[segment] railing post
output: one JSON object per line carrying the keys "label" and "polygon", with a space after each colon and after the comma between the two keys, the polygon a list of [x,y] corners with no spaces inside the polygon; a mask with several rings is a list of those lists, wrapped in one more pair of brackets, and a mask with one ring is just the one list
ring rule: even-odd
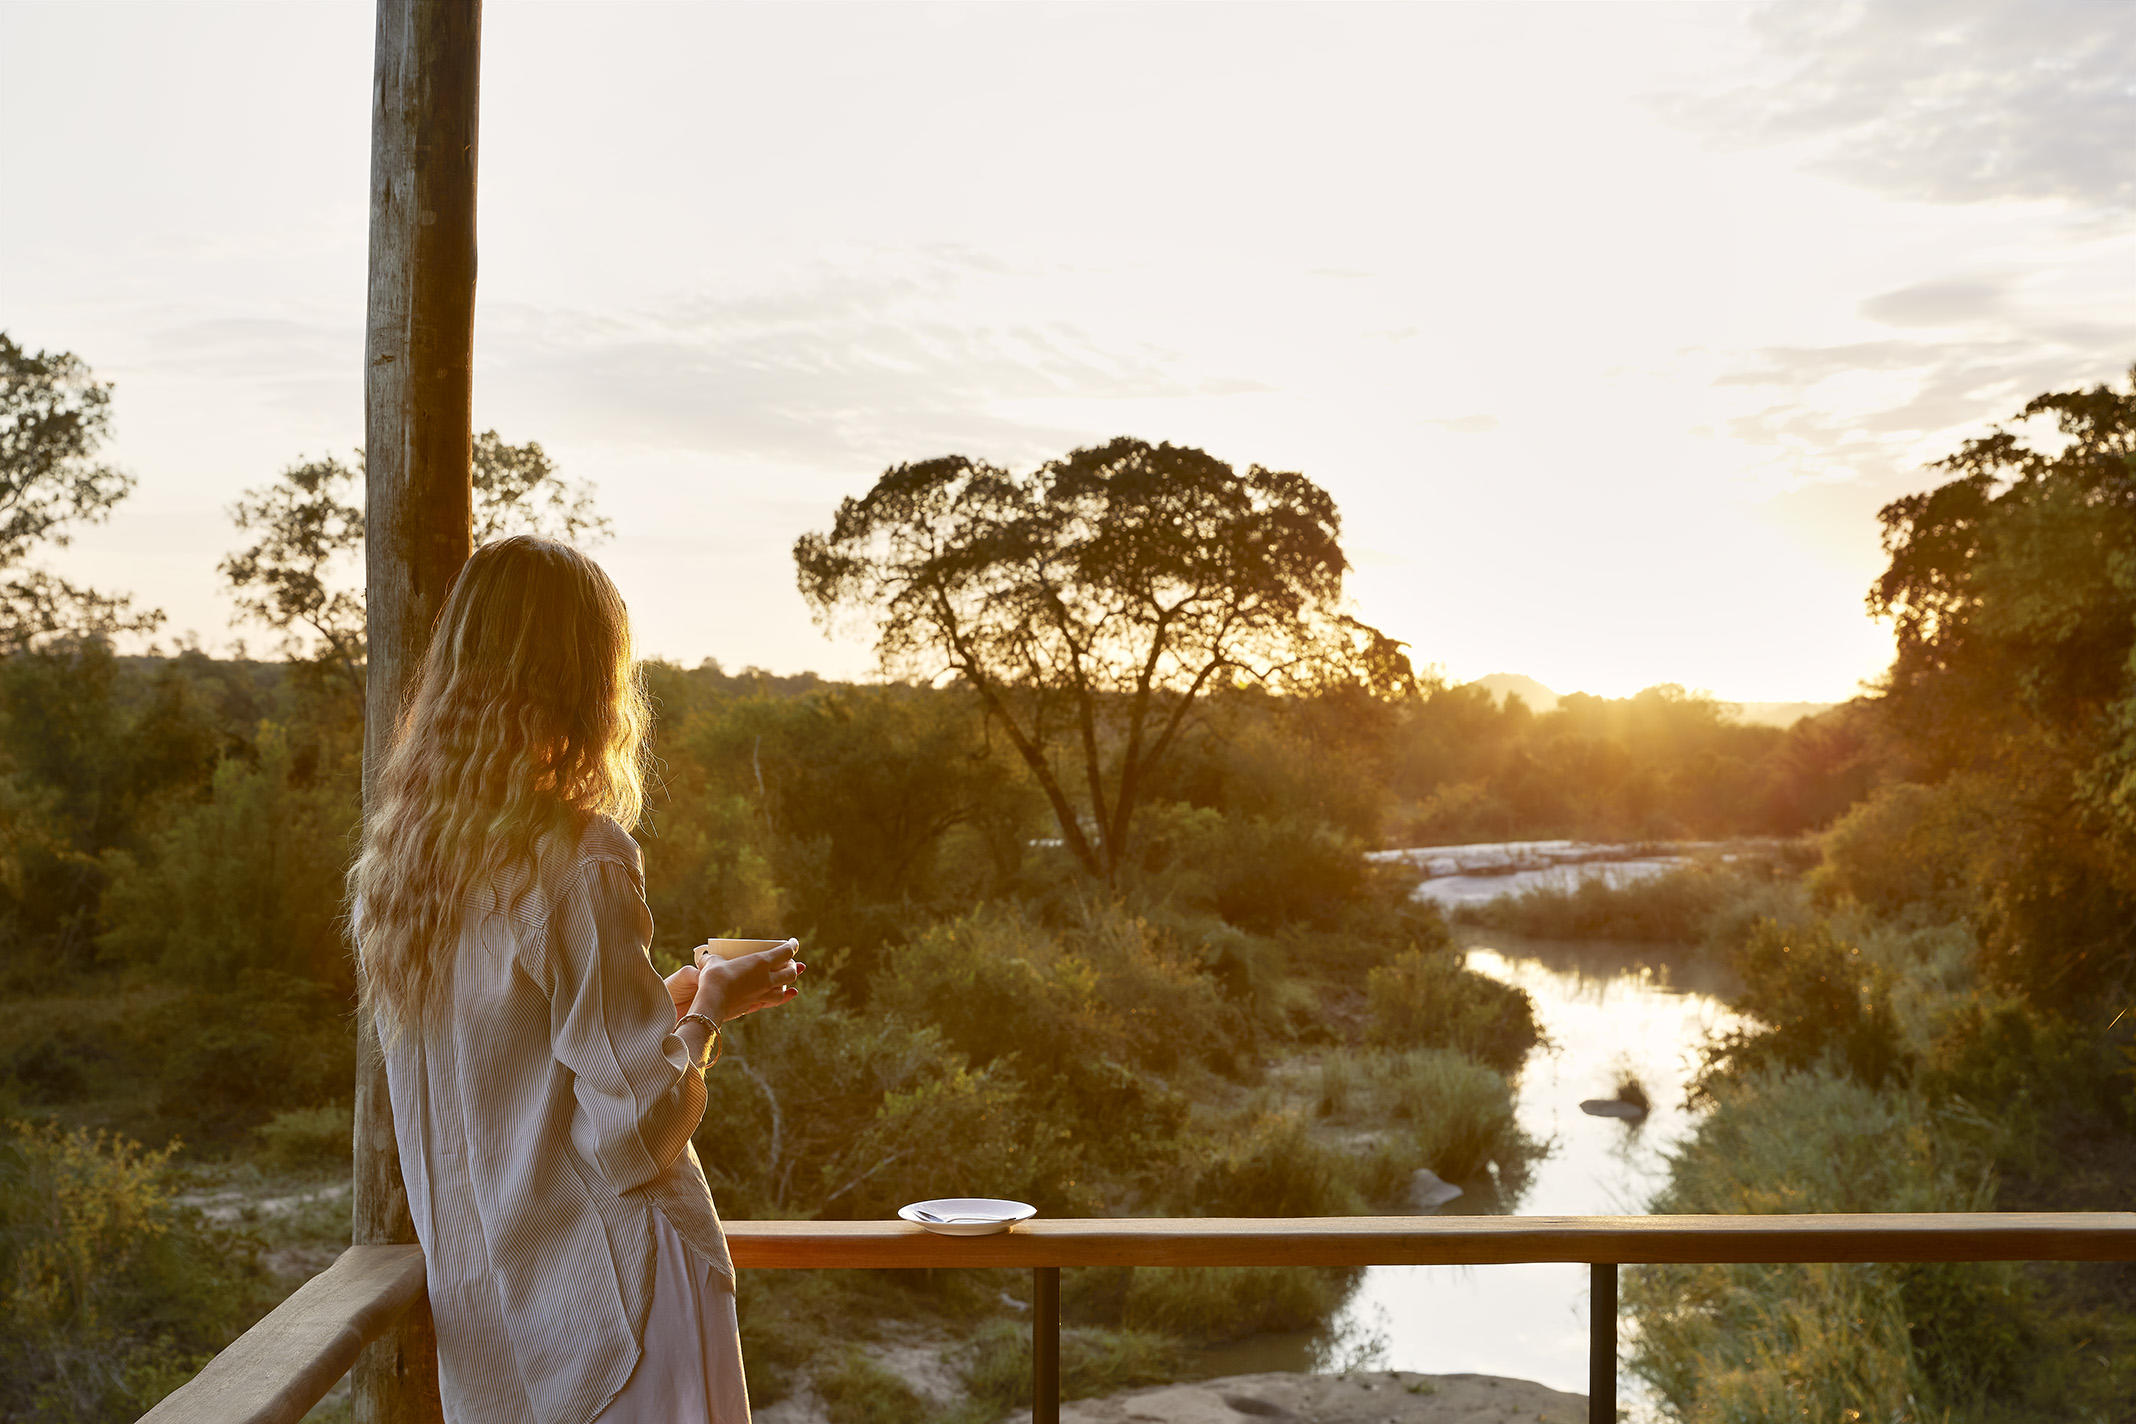
{"label": "railing post", "polygon": [[1591,1265],[1589,1395],[1589,1424],[1617,1424],[1617,1266],[1613,1263],[1596,1262]]}
{"label": "railing post", "polygon": [[1036,1267],[1033,1272],[1033,1424],[1058,1424],[1060,1408],[1059,1335],[1060,1272],[1058,1267]]}

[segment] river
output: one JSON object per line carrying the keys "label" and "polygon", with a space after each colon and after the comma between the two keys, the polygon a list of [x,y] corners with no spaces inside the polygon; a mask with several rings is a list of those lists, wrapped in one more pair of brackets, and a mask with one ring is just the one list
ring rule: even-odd
{"label": "river", "polygon": [[[1440,1211],[1488,1210],[1547,1215],[1642,1213],[1667,1176],[1667,1154],[1697,1123],[1683,1100],[1703,1042],[1735,1021],[1724,1000],[1733,987],[1723,970],[1685,951],[1607,943],[1524,940],[1495,931],[1465,928],[1457,932],[1471,968],[1527,990],[1550,1045],[1530,1055],[1517,1084],[1518,1120],[1550,1148],[1515,1201],[1500,1203],[1473,1189]],[[1261,1338],[1209,1351],[1196,1373],[1227,1374],[1274,1369],[1382,1368],[1435,1373],[1482,1373],[1526,1378],[1572,1392],[1586,1388],[1588,1269],[1580,1264],[1480,1267],[1377,1267],[1367,1270],[1328,1329],[1313,1336]],[[1478,875],[1451,864],[1419,888],[1419,897],[1451,904],[1514,890],[1541,880],[1604,876],[1617,881],[1665,869],[1674,859],[1642,848],[1622,859],[1558,860],[1529,869]],[[1649,1117],[1637,1123],[1582,1113],[1581,1100],[1611,1097],[1624,1070],[1636,1075],[1652,1101]],[[1626,1378],[1619,1397],[1639,1418],[1650,1413],[1636,1383]]]}

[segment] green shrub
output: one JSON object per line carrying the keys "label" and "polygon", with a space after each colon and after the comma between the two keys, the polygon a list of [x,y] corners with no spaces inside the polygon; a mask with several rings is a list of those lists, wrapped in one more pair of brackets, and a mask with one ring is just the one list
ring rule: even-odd
{"label": "green shrub", "polygon": [[1892,1005],[1893,975],[1855,944],[1843,942],[1827,922],[1791,927],[1763,920],[1730,960],[1745,985],[1733,1006],[1768,1027],[1732,1032],[1712,1047],[1702,1083],[1724,1073],[1743,1073],[1766,1067],[1805,1069],[1828,1060],[1870,1086],[1909,1076],[1914,1059]]}
{"label": "green shrub", "polygon": [[96,943],[102,960],[154,964],[193,983],[218,982],[250,970],[301,977],[347,993],[354,985],[340,924],[343,884],[359,810],[355,767],[346,766],[306,779],[283,728],[269,722],[258,727],[255,760],[227,758],[215,769],[206,801],[186,807],[149,838],[145,856],[111,852],[100,916],[107,927]]}
{"label": "green shrub", "polygon": [[922,1018],[845,1007],[832,965],[810,966],[811,988],[796,1002],[735,1024],[722,1061],[707,1077],[708,1105],[698,1138],[699,1152],[727,1211],[732,1215],[880,1217],[907,1201],[937,1196],[979,1194],[1023,1198],[1050,1215],[1090,1214],[1097,1205],[1081,1181],[1077,1144],[1068,1141],[1073,1120],[1047,1116],[1008,1063],[975,1066]]}
{"label": "green shrub", "polygon": [[1131,1271],[1121,1304],[1121,1322],[1130,1329],[1206,1345],[1267,1332],[1308,1330],[1322,1325],[1339,1307],[1356,1272],[1339,1269],[1281,1267],[1141,1268]]}
{"label": "green shrub", "polygon": [[132,1420],[184,1379],[266,1307],[269,1299],[254,1245],[173,1206],[164,1176],[174,1146],[149,1153],[127,1139],[14,1122],[0,1132],[0,1417],[48,1420],[65,1424]]}
{"label": "green shrub", "polygon": [[938,1411],[930,1402],[919,1395],[905,1380],[854,1348],[849,1348],[828,1365],[819,1367],[811,1378],[830,1424],[928,1424]]}
{"label": "green shrub", "polygon": [[[1097,1327],[1063,1327],[1060,1338],[1061,1387],[1064,1399],[1085,1398],[1163,1382],[1174,1378],[1181,1363],[1177,1344],[1165,1338],[1137,1331]],[[997,1418],[1010,1409],[1027,1409],[1031,1403],[1032,1361],[1029,1325],[1007,1320],[993,1320],[981,1328],[967,1344],[963,1368],[964,1383],[973,1402]]]}
{"label": "green shrub", "polygon": [[1363,1210],[1375,1170],[1369,1154],[1346,1151],[1315,1138],[1300,1114],[1262,1113],[1242,1128],[1195,1138],[1181,1144],[1180,1179],[1174,1185],[1173,1209],[1181,1214],[1211,1216],[1324,1216],[1353,1214]]}
{"label": "green shrub", "polygon": [[[1834,1265],[1641,1268],[1628,1274],[1625,1299],[1638,1324],[1633,1363],[1679,1417],[1778,1421],[1805,1418],[1921,1419],[1936,1405],[1957,1405],[2018,1387],[2034,1345],[2023,1321],[2023,1280],[2010,1265],[1916,1267]],[[1651,1205],[1656,1213],[1912,1212],[1985,1210],[1993,1204],[1993,1177],[1978,1123],[1936,1109],[1916,1093],[1874,1088],[1838,1071],[1761,1073],[1718,1088],[1714,1109],[1675,1158],[1670,1184]]]}
{"label": "green shrub", "polygon": [[1530,998],[1525,991],[1468,970],[1456,954],[1412,950],[1368,972],[1366,985],[1372,1042],[1383,1046],[1450,1048],[1506,1072],[1515,1071],[1541,1037]]}
{"label": "green shrub", "polygon": [[1372,870],[1362,842],[1316,819],[1292,813],[1273,815],[1225,815],[1208,808],[1146,806],[1137,825],[1137,888],[1145,895],[1211,910],[1230,923],[1251,932],[1266,933],[1294,925],[1333,928],[1362,893]]}
{"label": "green shrub", "polygon": [[1475,1179],[1493,1161],[1509,1172],[1523,1169],[1543,1151],[1517,1124],[1512,1087],[1502,1075],[1460,1054],[1445,1049],[1373,1054],[1366,1060],[1378,1116],[1408,1125],[1407,1136],[1422,1164],[1450,1183]]}
{"label": "green shrub", "polygon": [[1982,832],[1992,835],[1992,815],[1981,788],[1962,776],[1935,786],[1899,782],[1882,787],[1836,822],[1823,837],[1824,860],[1808,877],[1812,893],[1824,904],[1850,900],[1882,916],[1912,915],[1932,921],[1958,918],[1969,908],[1971,864]]}
{"label": "green shrub", "polygon": [[1565,885],[1543,883],[1463,909],[1459,918],[1533,937],[1689,944],[1702,940],[1709,919],[1741,890],[1742,878],[1728,870],[1702,865],[1690,866],[1616,884],[1601,876],[1585,877]]}
{"label": "green shrub", "polygon": [[156,1045],[162,1059],[155,1072],[157,1121],[197,1144],[231,1146],[279,1110],[315,1105],[343,1093],[354,1077],[354,1032],[342,998],[319,984],[278,975],[246,974],[222,992],[189,994],[162,1015]]}
{"label": "green shrub", "polygon": [[351,1169],[353,1134],[353,1109],[348,1103],[333,1103],[311,1108],[284,1110],[254,1130],[263,1164],[287,1171],[308,1172],[327,1172],[346,1177]]}

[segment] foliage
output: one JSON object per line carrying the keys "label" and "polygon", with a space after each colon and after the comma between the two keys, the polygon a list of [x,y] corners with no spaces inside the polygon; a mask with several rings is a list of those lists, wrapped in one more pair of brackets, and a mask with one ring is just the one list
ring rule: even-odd
{"label": "foliage", "polygon": [[1331,928],[1340,923],[1353,905],[1364,896],[1371,871],[1363,845],[1327,824],[1298,814],[1220,814],[1216,810],[1153,804],[1145,814],[1128,883],[1143,894],[1162,897],[1212,913],[1239,929],[1262,935],[1287,927]]}
{"label": "foliage", "polygon": [[1386,835],[1393,844],[1415,845],[1558,836],[1623,840],[1794,834],[1823,825],[1870,789],[1882,756],[1871,709],[1859,702],[1833,708],[1784,730],[1744,724],[1729,705],[1665,684],[1619,700],[1574,693],[1539,715],[1514,695],[1499,702],[1482,686],[1435,687],[1402,707],[1396,727],[1376,736],[1382,778],[1393,798]]}
{"label": "foliage", "polygon": [[[1870,607],[1893,622],[1898,648],[1882,702],[1920,783],[1977,783],[1971,795],[1993,812],[1958,831],[1960,868],[1944,875],[1969,879],[1990,967],[2003,981],[2074,1012],[2123,1001],[2136,979],[2136,483],[2136,368],[2126,392],[2104,387],[2042,394],[2017,413],[2017,428],[1999,427],[1936,464],[1952,478],[1935,489],[1896,499],[1879,513],[1889,565],[1870,592]],[[2025,423],[2052,423],[2055,435],[2042,441]]]}
{"label": "foliage", "polygon": [[150,839],[139,858],[123,850],[108,853],[99,953],[107,961],[150,962],[193,982],[225,980],[250,968],[304,977],[345,990],[352,987],[348,957],[339,926],[343,875],[359,810],[355,766],[337,765],[308,786],[299,777],[287,735],[271,722],[260,727],[250,760],[226,758],[215,769],[205,801],[178,810]]}
{"label": "foliage", "polygon": [[270,1167],[293,1172],[326,1172],[343,1177],[350,1173],[353,1137],[353,1109],[347,1102],[280,1111],[253,1132],[260,1145],[260,1160]]}
{"label": "foliage", "polygon": [[1461,1052],[1430,1048],[1405,1050],[1332,1050],[1321,1058],[1317,1112],[1336,1122],[1365,1125],[1395,1124],[1404,1148],[1404,1165],[1410,1157],[1449,1183],[1475,1181],[1495,1162],[1506,1175],[1521,1176],[1544,1149],[1517,1125],[1512,1087],[1504,1076]]}
{"label": "foliage", "polygon": [[[1061,1392],[1064,1399],[1084,1398],[1175,1379],[1180,1361],[1177,1345],[1165,1337],[1129,1329],[1069,1325],[1060,1331]],[[991,1407],[989,1417],[997,1418],[1011,1409],[1028,1409],[1031,1400],[1032,1363],[1029,1327],[1012,1321],[996,1320],[981,1328],[967,1345],[963,1371],[966,1387],[974,1402]]]}
{"label": "foliage", "polygon": [[111,385],[96,381],[86,363],[70,352],[29,351],[0,331],[0,654],[63,641],[153,629],[162,619],[160,612],[132,610],[125,599],[95,594],[23,563],[36,548],[68,545],[77,526],[101,522],[135,485],[133,477],[95,458],[109,434]]}
{"label": "foliage", "polygon": [[1340,1268],[1254,1267],[1182,1268],[1140,1267],[1127,1270],[1119,1304],[1120,1323],[1130,1330],[1202,1344],[1217,1343],[1263,1333],[1312,1330],[1332,1318],[1357,1274]]}
{"label": "foliage", "polygon": [[925,1424],[933,1417],[934,1407],[911,1388],[902,1378],[867,1357],[856,1347],[850,1347],[825,1367],[818,1368],[811,1378],[830,1424]]}
{"label": "foliage", "polygon": [[656,838],[696,835],[692,822],[717,814],[726,833],[715,838],[729,856],[754,856],[779,889],[778,906],[761,896],[750,908],[786,915],[785,929],[849,951],[853,985],[863,990],[882,946],[903,940],[916,925],[1013,886],[1038,810],[1026,780],[986,737],[966,700],[954,694],[892,687],[825,690],[796,697],[755,696],[726,699],[693,711],[662,739],[669,793],[655,815]]}
{"label": "foliage", "polygon": [[1705,1082],[1721,1072],[1736,1073],[1771,1066],[1800,1070],[1826,1064],[1872,1087],[1911,1075],[1912,1057],[1891,1002],[1892,976],[1854,944],[1843,941],[1825,921],[1795,927],[1768,920],[1759,922],[1730,959],[1744,986],[1733,1006],[1768,1027],[1730,1031],[1710,1047]]}
{"label": "foliage", "polygon": [[[278,631],[287,654],[333,668],[355,697],[363,693],[364,601],[361,592],[343,585],[349,566],[362,563],[366,512],[362,502],[363,455],[357,450],[353,466],[331,455],[286,466],[274,483],[245,491],[229,512],[235,525],[253,540],[217,566],[231,586],[240,615]],[[473,438],[470,466],[473,534],[477,544],[516,533],[533,533],[570,542],[596,542],[609,535],[609,522],[594,510],[592,487],[563,479],[538,442],[510,446],[492,429]]]}
{"label": "foliage", "polygon": [[174,1146],[147,1153],[128,1140],[28,1123],[11,1123],[0,1141],[0,1414],[56,1421],[117,1421],[135,1418],[191,1373],[261,1307],[260,1274],[246,1245],[173,1205],[164,1177]]}
{"label": "foliage", "polygon": [[[1940,1409],[2022,1389],[2034,1348],[2021,1279],[2012,1266],[1990,1265],[1646,1267],[1629,1272],[1625,1301],[1639,1323],[1632,1362],[1678,1417],[1754,1421],[1818,1418],[1935,1419]],[[1671,1181],[1651,1209],[1665,1213],[1982,1211],[1992,1204],[1993,1184],[1982,1127],[1933,1108],[1919,1095],[1876,1088],[1849,1076],[1822,1069],[1746,1077],[1720,1089],[1714,1109],[1672,1165]]]}
{"label": "foliage", "polygon": [[811,990],[795,1004],[735,1027],[720,1072],[707,1076],[710,1098],[698,1150],[728,1211],[743,1215],[859,1217],[884,1216],[906,1201],[973,1192],[975,1182],[1063,1215],[1087,1206],[1064,1124],[1038,1117],[1014,1076],[995,1064],[973,1067],[932,1025],[841,1007],[831,966],[811,966]]}
{"label": "foliage", "polygon": [[1388,1046],[1453,1049],[1507,1073],[1516,1068],[1541,1038],[1531,1002],[1524,990],[1468,972],[1455,953],[1411,950],[1368,972],[1366,984],[1372,1043]]}
{"label": "foliage", "polygon": [[1343,612],[1339,517],[1327,493],[1302,475],[1251,467],[1242,473],[1199,450],[1122,438],[1047,463],[1026,477],[958,455],[891,467],[864,496],[843,500],[831,531],[803,536],[794,547],[801,591],[823,621],[855,614],[868,619],[884,668],[932,679],[948,673],[970,685],[1043,790],[1068,849],[1088,873],[1112,884],[1128,855],[1134,814],[1199,698],[1220,680],[1313,688],[1329,681],[1401,692],[1413,681],[1398,645]]}
{"label": "foliage", "polygon": [[1645,943],[1699,944],[1709,936],[1715,917],[1737,904],[1747,890],[1765,878],[1734,866],[1696,862],[1654,875],[1620,881],[1585,875],[1569,885],[1540,884],[1460,910],[1459,918],[1537,938],[1618,940]]}

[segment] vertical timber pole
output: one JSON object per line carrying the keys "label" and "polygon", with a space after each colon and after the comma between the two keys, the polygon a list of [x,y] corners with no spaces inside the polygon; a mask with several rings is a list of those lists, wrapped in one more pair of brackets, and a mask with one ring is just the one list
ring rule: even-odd
{"label": "vertical timber pole", "polygon": [[[374,75],[365,394],[367,668],[364,791],[367,815],[375,800],[378,773],[404,698],[419,668],[433,621],[471,547],[471,377],[476,266],[475,219],[480,0],[378,0]],[[358,1245],[416,1240],[405,1194],[375,1026],[362,1014],[358,1024],[352,1239]],[[435,1424],[439,1419],[434,1328],[426,1305],[422,1304],[362,1354],[353,1372],[356,1415],[361,1424]]]}
{"label": "vertical timber pole", "polygon": [[1589,1424],[1617,1424],[1617,1360],[1618,1266],[1613,1263],[1593,1263],[1591,1267],[1589,1391]]}
{"label": "vertical timber pole", "polygon": [[1060,1409],[1060,1271],[1058,1267],[1036,1267],[1033,1273],[1033,1391],[1032,1418],[1035,1424],[1058,1424]]}

